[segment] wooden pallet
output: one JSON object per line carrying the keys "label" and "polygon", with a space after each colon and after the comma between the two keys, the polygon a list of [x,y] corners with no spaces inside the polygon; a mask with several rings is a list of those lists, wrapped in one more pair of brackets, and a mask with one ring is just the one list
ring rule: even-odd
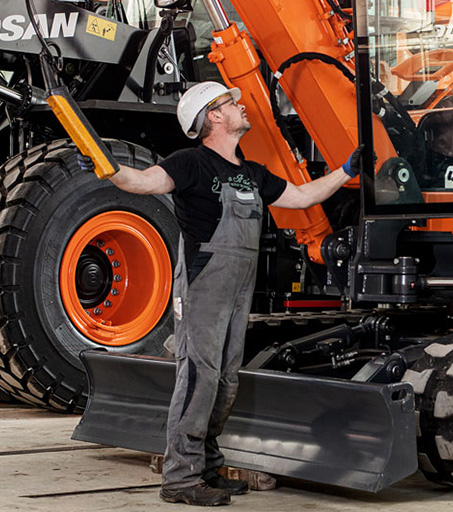
{"label": "wooden pallet", "polygon": [[[248,483],[250,490],[264,491],[271,490],[276,488],[276,478],[267,473],[256,471],[225,466],[220,469],[220,474],[226,478],[246,480]],[[151,454],[151,461],[150,466],[153,473],[162,474],[163,455],[159,454]]]}

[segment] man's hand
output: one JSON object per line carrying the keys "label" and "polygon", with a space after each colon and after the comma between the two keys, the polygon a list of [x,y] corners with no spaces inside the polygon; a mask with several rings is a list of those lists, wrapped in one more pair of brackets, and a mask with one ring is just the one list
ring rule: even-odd
{"label": "man's hand", "polygon": [[344,172],[352,178],[356,177],[359,173],[360,169],[360,162],[362,154],[364,148],[364,144],[360,144],[356,149],[350,156],[347,161],[342,167]]}
{"label": "man's hand", "polygon": [[95,166],[92,160],[89,156],[85,156],[78,152],[77,155],[77,159],[79,166],[83,171],[90,172],[94,172]]}

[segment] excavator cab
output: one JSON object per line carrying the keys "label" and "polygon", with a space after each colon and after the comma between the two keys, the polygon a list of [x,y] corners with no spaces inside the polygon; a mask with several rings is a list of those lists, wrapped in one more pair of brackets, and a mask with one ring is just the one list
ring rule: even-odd
{"label": "excavator cab", "polygon": [[[445,258],[450,250],[452,228],[451,161],[452,49],[445,15],[436,15],[436,4],[411,2],[374,2],[367,4],[358,0],[355,6],[355,31],[358,116],[359,138],[366,146],[363,164],[360,232],[356,255],[351,266],[354,276],[350,291],[354,300],[381,300],[393,303],[430,303],[447,300],[451,296],[452,274]],[[396,268],[403,260],[408,267],[404,270]],[[386,243],[382,243],[384,232]]]}
{"label": "excavator cab", "polygon": [[[452,147],[451,124],[453,52],[443,16],[436,16],[436,4],[408,1],[398,2],[373,2],[368,6],[363,6],[364,32],[367,40],[370,75],[369,90],[362,88],[363,108],[371,104],[375,123],[382,123],[389,138],[383,137],[368,123],[362,134],[367,143],[375,148],[377,159],[367,162],[365,173],[375,186],[366,188],[365,207],[367,214],[379,214],[414,211],[421,216],[438,216],[443,212],[448,213],[450,209],[445,203],[450,203],[451,151]],[[364,59],[362,71],[359,57],[358,74],[368,74],[368,69]],[[360,8],[360,2],[356,3],[356,16]]]}

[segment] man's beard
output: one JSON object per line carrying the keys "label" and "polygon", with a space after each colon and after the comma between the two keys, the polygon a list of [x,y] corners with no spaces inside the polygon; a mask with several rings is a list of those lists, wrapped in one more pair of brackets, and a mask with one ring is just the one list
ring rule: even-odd
{"label": "man's beard", "polygon": [[227,131],[227,132],[240,138],[251,129],[251,125],[249,121],[245,118],[243,116],[241,119],[242,121],[239,125],[239,123],[235,126],[230,117],[228,118]]}
{"label": "man's beard", "polygon": [[250,123],[247,120],[247,123],[242,126],[238,131],[240,132],[241,137],[247,133],[250,129],[252,127]]}
{"label": "man's beard", "polygon": [[241,137],[251,129],[251,125],[249,121],[247,119],[241,126],[236,129],[236,132],[239,137]]}

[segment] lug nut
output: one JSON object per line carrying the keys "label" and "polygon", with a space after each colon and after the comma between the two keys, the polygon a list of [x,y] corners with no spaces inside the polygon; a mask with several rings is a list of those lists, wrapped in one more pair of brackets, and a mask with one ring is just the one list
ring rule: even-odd
{"label": "lug nut", "polygon": [[122,276],[120,275],[114,275],[114,278],[113,278],[115,282],[121,282],[122,280]]}
{"label": "lug nut", "polygon": [[105,300],[104,302],[104,306],[107,307],[107,308],[112,306],[112,304],[109,300]]}
{"label": "lug nut", "polygon": [[115,251],[111,248],[107,248],[106,251],[105,251],[108,256],[112,256],[113,255]]}
{"label": "lug nut", "polygon": [[119,290],[115,288],[112,288],[111,293],[114,297],[115,296],[119,295]]}
{"label": "lug nut", "polygon": [[96,242],[96,245],[100,248],[104,246],[105,244],[105,243],[102,239],[98,239]]}
{"label": "lug nut", "polygon": [[95,308],[93,311],[94,315],[96,315],[97,316],[102,314],[102,309],[98,308]]}
{"label": "lug nut", "polygon": [[114,260],[112,261],[112,265],[115,269],[116,268],[120,267],[120,262],[118,260]]}

